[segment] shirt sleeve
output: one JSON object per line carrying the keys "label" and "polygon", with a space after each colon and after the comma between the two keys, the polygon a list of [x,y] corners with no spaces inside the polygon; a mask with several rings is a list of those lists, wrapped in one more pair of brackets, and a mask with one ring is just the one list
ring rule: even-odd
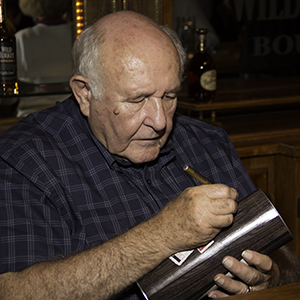
{"label": "shirt sleeve", "polygon": [[[0,273],[12,271],[19,271],[35,263],[55,258],[72,254],[82,248],[82,233],[76,224],[80,223],[76,214],[66,201],[60,201],[64,198],[69,197],[53,176],[46,171],[42,172],[42,165],[36,167],[23,165],[20,160],[13,168],[7,161],[1,160],[0,162]],[[17,162],[19,158],[14,158]],[[10,162],[14,159],[10,158]]]}

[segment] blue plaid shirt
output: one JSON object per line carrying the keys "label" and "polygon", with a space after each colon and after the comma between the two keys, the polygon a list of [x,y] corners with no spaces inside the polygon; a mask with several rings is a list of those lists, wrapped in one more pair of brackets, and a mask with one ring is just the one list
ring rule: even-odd
{"label": "blue plaid shirt", "polygon": [[[223,183],[237,189],[241,199],[255,189],[228,137],[224,130],[183,116],[175,116],[173,132],[156,160],[142,166],[136,166],[124,161],[119,160],[108,152],[92,133],[85,118],[81,113],[75,100],[72,97],[54,107],[26,117],[0,136],[0,273],[11,271],[18,271],[40,261],[50,260],[58,256],[70,255],[100,244],[151,217],[189,186],[201,184],[183,171],[183,165],[188,164],[214,183]],[[121,299],[139,299],[132,288]]]}

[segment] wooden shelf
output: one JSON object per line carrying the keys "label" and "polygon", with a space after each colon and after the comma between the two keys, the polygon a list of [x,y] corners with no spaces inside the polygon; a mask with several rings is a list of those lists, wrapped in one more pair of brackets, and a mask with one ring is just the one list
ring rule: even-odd
{"label": "wooden shelf", "polygon": [[185,90],[178,98],[178,108],[190,111],[198,112],[237,109],[241,109],[257,107],[257,108],[269,106],[291,104],[296,103],[300,103],[300,79],[299,75],[294,77],[274,78],[264,78],[248,80],[239,79],[235,78],[218,80],[217,85],[216,100],[212,103],[196,103],[188,99],[188,94]]}
{"label": "wooden shelf", "polygon": [[254,146],[276,143],[283,143],[295,146],[300,145],[300,109],[294,109],[296,110],[268,112],[221,117],[218,120],[223,128],[227,131],[231,140],[236,147],[240,147],[253,145]]}

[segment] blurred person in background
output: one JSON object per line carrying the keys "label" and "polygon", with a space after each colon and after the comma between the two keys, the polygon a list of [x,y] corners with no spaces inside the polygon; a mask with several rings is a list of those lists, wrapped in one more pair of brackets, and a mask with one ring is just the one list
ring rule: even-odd
{"label": "blurred person in background", "polygon": [[17,45],[17,56],[18,78],[19,82],[38,84],[43,84],[68,82],[71,76],[72,70],[71,48],[73,43],[72,30],[72,24],[66,17],[71,5],[71,0],[19,0],[19,5],[21,10],[24,15],[32,17],[35,23],[34,26],[22,29],[15,34]]}

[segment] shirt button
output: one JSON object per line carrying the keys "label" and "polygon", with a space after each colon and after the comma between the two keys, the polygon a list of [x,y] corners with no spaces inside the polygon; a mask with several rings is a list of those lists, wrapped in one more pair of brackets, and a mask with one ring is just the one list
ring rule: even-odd
{"label": "shirt button", "polygon": [[150,179],[147,179],[146,181],[150,186],[152,183]]}

